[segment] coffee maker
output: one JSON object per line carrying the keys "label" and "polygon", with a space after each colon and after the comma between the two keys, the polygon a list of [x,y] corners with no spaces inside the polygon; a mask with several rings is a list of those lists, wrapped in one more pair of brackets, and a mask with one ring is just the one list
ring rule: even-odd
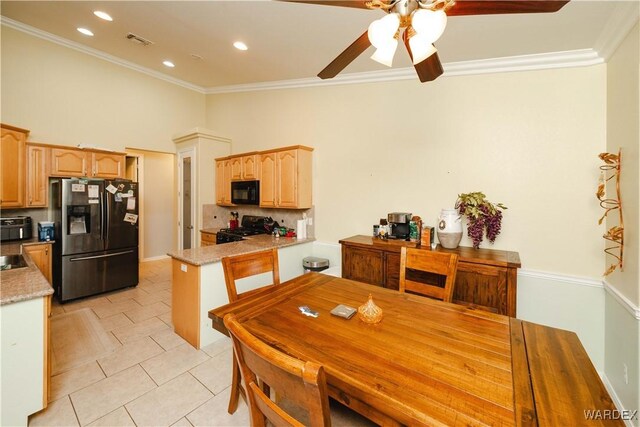
{"label": "coffee maker", "polygon": [[388,214],[388,221],[390,228],[389,234],[388,238],[392,239],[405,240],[409,239],[410,232],[410,228],[409,224],[412,217],[411,213],[394,212]]}

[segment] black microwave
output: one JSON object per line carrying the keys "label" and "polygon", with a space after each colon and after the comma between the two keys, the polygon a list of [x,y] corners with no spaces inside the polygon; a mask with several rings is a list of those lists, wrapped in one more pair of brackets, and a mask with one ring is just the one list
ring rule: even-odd
{"label": "black microwave", "polygon": [[259,199],[260,195],[259,186],[259,181],[237,181],[231,182],[231,200],[233,204],[254,205],[259,205]]}

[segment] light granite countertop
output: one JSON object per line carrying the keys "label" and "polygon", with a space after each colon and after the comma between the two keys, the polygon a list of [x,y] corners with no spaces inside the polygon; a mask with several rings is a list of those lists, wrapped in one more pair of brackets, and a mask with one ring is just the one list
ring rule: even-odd
{"label": "light granite countertop", "polygon": [[218,262],[225,256],[232,256],[265,250],[275,247],[279,248],[289,246],[301,244],[315,241],[315,238],[299,239],[295,237],[291,238],[282,237],[276,238],[270,235],[256,235],[245,237],[246,240],[216,245],[206,246],[186,250],[169,252],[168,255],[175,259],[197,266]]}
{"label": "light granite countertop", "polygon": [[51,244],[54,242],[38,242],[37,237],[29,240],[6,242],[0,243],[0,251],[2,255],[23,254],[27,267],[17,269],[0,271],[0,305],[3,305],[28,300],[53,294],[54,292],[53,288],[27,254],[22,252],[22,245],[39,244]]}

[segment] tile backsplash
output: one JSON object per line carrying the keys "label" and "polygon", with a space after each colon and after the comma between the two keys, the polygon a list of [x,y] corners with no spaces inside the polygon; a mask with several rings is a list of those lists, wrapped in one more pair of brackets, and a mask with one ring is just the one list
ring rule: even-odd
{"label": "tile backsplash", "polygon": [[203,228],[224,228],[228,226],[228,222],[230,218],[230,212],[238,212],[241,220],[243,215],[251,215],[270,216],[282,226],[295,229],[297,220],[302,219],[302,214],[306,212],[307,218],[314,218],[313,225],[307,226],[307,234],[309,238],[315,236],[315,224],[314,207],[304,210],[274,209],[264,209],[254,206],[246,206],[224,207],[213,204],[205,204],[203,207]]}

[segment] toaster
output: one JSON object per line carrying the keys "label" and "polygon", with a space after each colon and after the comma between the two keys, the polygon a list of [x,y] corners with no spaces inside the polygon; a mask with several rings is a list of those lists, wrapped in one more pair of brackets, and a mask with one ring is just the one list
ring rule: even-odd
{"label": "toaster", "polygon": [[25,216],[12,217],[0,218],[0,240],[4,241],[13,240],[25,240],[31,238],[33,230],[31,217]]}

